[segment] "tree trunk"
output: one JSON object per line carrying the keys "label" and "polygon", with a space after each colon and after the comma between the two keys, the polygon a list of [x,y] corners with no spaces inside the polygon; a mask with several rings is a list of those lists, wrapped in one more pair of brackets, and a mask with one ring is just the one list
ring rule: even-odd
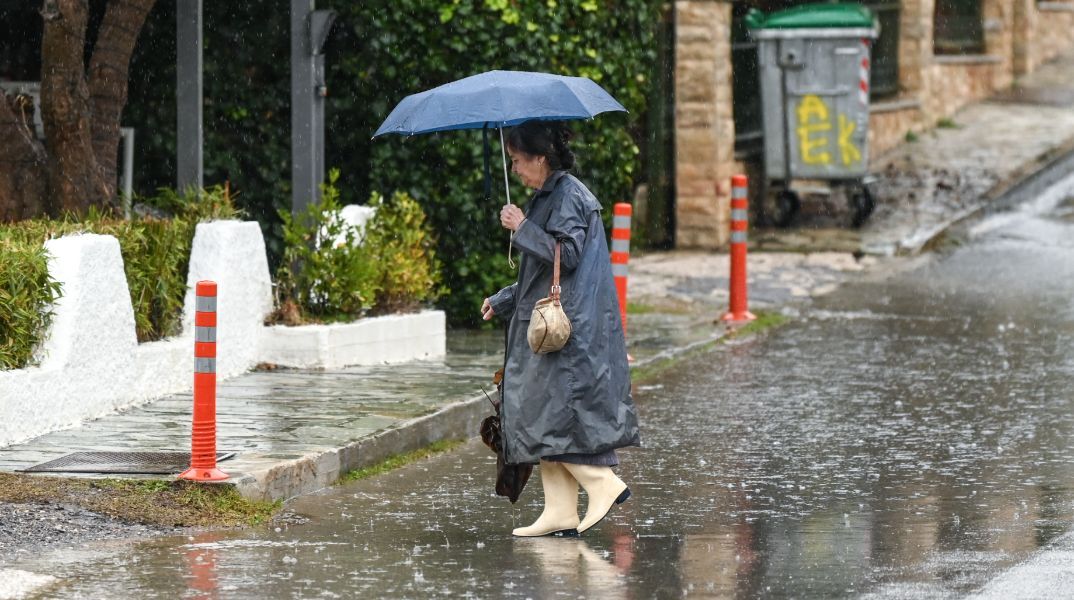
{"label": "tree trunk", "polygon": [[106,208],[115,206],[120,117],[127,98],[129,66],[135,43],[155,0],[109,0],[87,70],[85,59],[88,2],[84,0],[43,0],[41,12],[44,23],[42,46],[41,105],[45,137],[44,145],[35,138],[31,119],[32,111],[23,98],[9,97],[0,92],[0,185],[0,220],[18,220],[43,214],[82,213],[91,206]]}
{"label": "tree trunk", "polygon": [[106,204],[110,199],[109,189],[104,180],[93,151],[89,94],[83,59],[88,12],[86,0],[45,0],[42,10],[43,19],[41,100],[45,134],[45,146],[49,156],[48,181],[52,208],[59,213],[83,213],[89,206]]}
{"label": "tree trunk", "polygon": [[94,151],[102,176],[112,198],[116,197],[117,163],[121,115],[127,99],[129,65],[138,35],[156,0],[112,0],[108,6],[90,62],[89,75],[92,115],[92,138]]}
{"label": "tree trunk", "polygon": [[47,163],[45,151],[40,141],[35,138],[32,122],[32,100],[22,96],[8,96],[0,91],[0,140],[5,140],[0,145],[0,223],[35,217],[45,211]]}

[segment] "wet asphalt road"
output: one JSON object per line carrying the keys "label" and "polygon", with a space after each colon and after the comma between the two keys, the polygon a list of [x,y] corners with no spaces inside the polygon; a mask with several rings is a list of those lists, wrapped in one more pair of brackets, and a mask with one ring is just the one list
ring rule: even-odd
{"label": "wet asphalt road", "polygon": [[956,598],[991,590],[992,597],[1050,597],[1018,581],[1041,581],[1032,564],[1052,557],[1046,547],[1071,529],[1074,504],[1074,200],[1062,194],[1031,207],[982,220],[958,243],[889,277],[853,283],[798,314],[792,323],[762,338],[733,343],[682,364],[636,389],[646,447],[623,452],[620,470],[635,496],[600,526],[579,539],[512,539],[510,529],[530,522],[539,513],[540,483],[533,481],[517,507],[491,494],[492,455],[478,442],[380,477],[332,489],[291,503],[309,522],[266,531],[209,533],[26,561],[18,567],[60,578],[47,597],[234,598],[550,598],[563,597],[620,598],[708,597],[739,598]]}

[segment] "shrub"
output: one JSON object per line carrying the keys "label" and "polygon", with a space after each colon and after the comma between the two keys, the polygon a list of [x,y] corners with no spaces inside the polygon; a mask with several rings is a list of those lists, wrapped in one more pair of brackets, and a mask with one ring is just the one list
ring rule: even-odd
{"label": "shrub", "polygon": [[379,270],[375,308],[377,312],[396,312],[413,310],[419,305],[440,297],[441,267],[435,253],[436,243],[424,212],[417,201],[404,192],[397,191],[388,202],[381,194],[374,192],[369,204],[377,210],[368,224],[363,243],[367,248]]}
{"label": "shrub", "polygon": [[327,183],[322,186],[322,201],[309,205],[304,213],[294,219],[288,211],[279,211],[283,226],[284,252],[277,273],[277,312],[269,321],[299,324],[308,319],[319,321],[349,320],[363,314],[373,307],[377,290],[378,272],[364,245],[357,244],[362,232],[339,219],[339,194],[335,184],[339,175],[338,170],[332,170]]}
{"label": "shrub", "polygon": [[[142,342],[162,339],[180,332],[190,251],[196,225],[205,220],[233,218],[237,216],[228,187],[218,186],[211,189],[181,195],[167,189],[145,202],[169,213],[169,218],[138,216],[130,220],[123,220],[92,210],[82,218],[45,219],[24,221],[0,227],[0,245],[4,246],[0,264],[0,314],[0,369],[22,368],[30,363],[33,352],[47,331],[51,315],[49,307],[61,294],[60,286],[47,275],[47,254],[42,245],[47,240],[75,233],[85,232],[115,236],[119,242],[134,313],[138,340]],[[25,270],[22,280],[5,281],[8,273],[18,273],[20,268]]]}
{"label": "shrub", "polygon": [[6,239],[0,230],[0,370],[19,368],[31,364],[33,353],[41,343],[53,316],[51,306],[60,297],[61,286],[49,277],[46,252],[40,243],[29,242]]}
{"label": "shrub", "polygon": [[333,169],[326,184],[322,188],[322,200],[309,206],[299,219],[282,210],[284,245],[283,259],[277,271],[277,311],[269,320],[294,325],[309,321],[327,322],[353,319],[371,312],[380,314],[414,309],[422,304],[436,300],[440,293],[440,267],[435,255],[435,241],[421,206],[407,194],[398,191],[388,200],[374,192],[369,203],[376,211],[363,230],[344,222],[339,215],[341,208],[337,185],[340,171]]}
{"label": "shrub", "polygon": [[101,220],[88,222],[94,232],[115,235],[120,243],[126,276],[134,309],[138,339],[142,342],[162,339],[180,333],[183,306],[186,294],[190,252],[197,224],[201,222],[236,218],[239,214],[234,208],[229,188],[225,186],[216,186],[210,189],[179,194],[172,190],[160,190],[157,196],[146,199],[146,203],[171,214],[170,218],[138,217],[130,221]]}
{"label": "shrub", "polygon": [[[481,299],[513,280],[515,274],[506,266],[507,235],[496,218],[504,199],[501,182],[490,204],[483,201],[481,132],[466,131],[370,141],[371,134],[403,96],[486,70],[510,69],[590,76],[609,91],[631,112],[603,115],[591,122],[575,122],[578,174],[606,206],[631,199],[634,186],[644,177],[647,98],[652,83],[668,69],[655,60],[662,2],[654,0],[550,1],[532,2],[433,0],[325,1],[321,7],[335,9],[339,16],[325,47],[328,95],[326,111],[326,162],[342,167],[342,204],[363,202],[377,189],[389,196],[401,189],[421,202],[436,233],[443,277],[452,290],[441,302],[453,324],[481,325],[478,309]],[[281,132],[289,129],[287,63],[277,58],[288,53],[288,12],[267,0],[216,2],[205,5],[205,173],[208,180],[230,179],[247,191],[239,203],[262,225],[274,270],[282,255],[279,210],[289,210],[290,145]],[[156,2],[132,58],[129,100],[124,119],[149,135],[139,137],[139,151],[146,157],[136,175],[136,186],[148,190],[173,181],[175,164],[175,2]],[[521,199],[527,193],[515,182],[511,196]]]}

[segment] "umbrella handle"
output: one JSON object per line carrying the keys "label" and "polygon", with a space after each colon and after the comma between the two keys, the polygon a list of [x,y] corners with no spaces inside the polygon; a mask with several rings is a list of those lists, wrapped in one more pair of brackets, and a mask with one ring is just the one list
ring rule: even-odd
{"label": "umbrella handle", "polygon": [[[499,127],[499,132],[501,144],[501,151],[503,163],[503,168],[507,203],[511,204],[508,174],[506,162],[506,154],[502,126]],[[518,267],[513,260],[513,238],[514,232],[511,232],[510,236],[508,258],[509,266],[513,269]]]}
{"label": "umbrella handle", "polygon": [[506,160],[506,155],[502,125],[499,130],[501,145],[501,150],[503,162],[503,168],[507,201],[508,204],[511,204],[508,175]]}

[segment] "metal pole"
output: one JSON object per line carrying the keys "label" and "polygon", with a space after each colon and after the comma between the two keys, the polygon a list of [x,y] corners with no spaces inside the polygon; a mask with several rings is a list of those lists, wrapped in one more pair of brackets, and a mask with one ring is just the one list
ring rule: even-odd
{"label": "metal pole", "polygon": [[296,217],[304,213],[309,204],[320,200],[318,166],[315,148],[317,137],[315,131],[316,117],[315,110],[316,60],[311,48],[310,33],[310,17],[314,9],[315,0],[290,0],[291,30],[291,95],[292,111],[291,115],[292,135],[292,215]]}
{"label": "metal pole", "polygon": [[177,103],[177,186],[180,192],[193,188],[199,190],[203,187],[203,121],[202,100],[203,96],[202,23],[202,0],[177,0],[177,62],[176,69],[177,85],[176,89]]}
{"label": "metal pole", "polygon": [[124,218],[129,219],[131,215],[132,193],[133,165],[134,151],[135,129],[128,127],[121,127],[121,134],[123,142],[123,147],[122,200],[122,206]]}

